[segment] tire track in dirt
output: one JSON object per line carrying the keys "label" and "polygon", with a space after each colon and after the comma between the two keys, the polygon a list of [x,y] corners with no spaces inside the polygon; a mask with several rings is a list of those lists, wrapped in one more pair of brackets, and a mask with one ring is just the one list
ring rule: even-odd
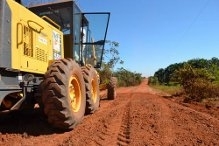
{"label": "tire track in dirt", "polygon": [[118,142],[117,140],[117,145],[124,146],[129,144],[130,142],[130,114],[131,102],[128,103],[122,118],[122,122],[120,128],[120,132],[118,134],[117,138]]}
{"label": "tire track in dirt", "polygon": [[[98,137],[100,138],[96,142],[97,145],[117,145],[124,146],[129,144],[130,140],[130,111],[131,101],[126,99],[127,100],[123,100],[126,101],[120,108],[116,110],[117,114],[116,115],[118,116],[115,116],[109,119],[106,120],[108,121],[104,124],[104,128],[100,135]],[[114,112],[113,110],[112,112]]]}
{"label": "tire track in dirt", "polygon": [[[100,145],[100,146],[107,145],[127,145],[129,142],[130,134],[129,136],[130,131],[129,130],[130,126],[129,124],[130,106],[131,98],[128,97],[127,94],[123,94],[116,99],[112,101],[110,101],[102,100],[100,110],[94,113],[96,114],[86,116],[82,123],[75,128],[70,134],[69,136],[64,138],[62,142],[58,145],[89,145],[93,146]],[[75,135],[84,135],[79,137],[75,137]]]}

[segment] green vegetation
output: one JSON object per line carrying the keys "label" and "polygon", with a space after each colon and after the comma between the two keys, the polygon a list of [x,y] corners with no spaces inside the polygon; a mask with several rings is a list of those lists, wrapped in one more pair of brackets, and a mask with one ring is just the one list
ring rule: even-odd
{"label": "green vegetation", "polygon": [[117,77],[118,81],[118,86],[124,86],[122,87],[132,86],[139,85],[141,83],[142,79],[142,75],[139,73],[132,72],[127,70],[123,68],[119,68],[118,71],[114,72],[114,76]]}
{"label": "green vegetation", "polygon": [[107,41],[109,48],[104,51],[104,59],[103,57],[104,63],[103,61],[101,69],[98,70],[100,77],[100,81],[101,85],[105,85],[109,83],[110,77],[115,76],[113,77],[117,77],[118,82],[118,86],[131,86],[140,84],[142,79],[142,75],[139,73],[132,72],[127,70],[123,68],[119,68],[118,70],[114,71],[114,68],[116,64],[123,64],[124,62],[124,61],[120,59],[118,48],[119,47],[119,43],[114,41]]}
{"label": "green vegetation", "polygon": [[151,84],[149,85],[155,89],[161,90],[162,91],[171,95],[176,95],[181,93],[182,91],[182,87],[179,85],[169,85],[169,86],[158,84],[154,85],[153,83],[153,85]]}
{"label": "green vegetation", "polygon": [[155,72],[154,76],[149,78],[149,84],[152,85],[164,85],[168,87],[173,87],[170,85],[180,85],[182,88],[186,98],[185,99],[186,102],[195,101],[202,101],[205,99],[218,99],[219,97],[219,59],[217,58],[213,58],[209,60],[203,59],[193,59],[186,62],[173,64],[169,65],[168,67],[164,69],[160,69],[156,72]]}

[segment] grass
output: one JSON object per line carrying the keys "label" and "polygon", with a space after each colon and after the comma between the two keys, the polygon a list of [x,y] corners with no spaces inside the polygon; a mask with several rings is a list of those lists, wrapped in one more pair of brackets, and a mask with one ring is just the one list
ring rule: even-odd
{"label": "grass", "polygon": [[[183,90],[181,86],[179,84],[175,85],[171,84],[173,85],[149,85],[151,87],[158,90],[162,91],[171,95],[176,95],[176,96],[180,95],[181,92],[182,94],[182,90]],[[205,104],[206,106],[215,107],[219,108],[219,96],[216,98],[212,98],[210,97],[202,100],[201,103]],[[218,83],[219,83],[218,81],[217,83]],[[219,84],[218,84],[216,85],[219,85]]]}
{"label": "grass", "polygon": [[171,86],[163,85],[150,85],[152,88],[157,89],[169,94],[173,95],[177,93],[181,92],[182,88],[180,85],[169,85]]}

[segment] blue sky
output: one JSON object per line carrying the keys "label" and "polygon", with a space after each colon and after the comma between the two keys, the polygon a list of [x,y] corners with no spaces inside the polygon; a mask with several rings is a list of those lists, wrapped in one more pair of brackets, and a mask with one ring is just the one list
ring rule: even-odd
{"label": "blue sky", "polygon": [[120,45],[118,49],[119,50],[121,59],[124,60],[124,64],[116,67],[123,67],[131,71],[134,71],[145,76],[151,76],[160,68],[164,68],[171,64],[186,61],[190,59],[199,58],[211,59],[213,57],[219,57],[219,0],[137,0],[133,1],[129,0],[76,0],[77,3],[82,10],[86,12],[101,11],[106,11],[111,12],[111,16],[107,39],[113,41],[119,42]]}
{"label": "blue sky", "polygon": [[213,57],[219,57],[219,0],[134,0],[75,0],[83,12],[94,12],[98,11],[101,12],[106,11],[111,13],[110,23],[108,31],[107,38],[109,40],[118,42],[120,45],[118,49],[120,53],[120,57],[124,61],[124,65],[118,65],[115,67],[123,67],[133,72],[141,73],[145,76],[150,76],[154,74],[154,72],[161,68],[164,68],[171,64],[186,61],[190,59],[199,58],[210,59]]}

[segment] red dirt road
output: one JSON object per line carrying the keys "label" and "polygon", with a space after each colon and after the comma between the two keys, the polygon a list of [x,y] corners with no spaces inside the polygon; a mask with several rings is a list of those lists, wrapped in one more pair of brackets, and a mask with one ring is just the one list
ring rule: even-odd
{"label": "red dirt road", "polygon": [[84,121],[73,130],[68,132],[57,132],[48,125],[43,115],[36,111],[31,114],[29,113],[19,113],[1,116],[0,121],[0,145],[9,146],[30,146],[34,145],[57,146],[94,146],[98,145],[102,146],[129,145],[133,146],[156,145],[219,145],[219,108],[214,108],[207,109],[202,107],[185,104],[182,105],[177,103],[172,100],[163,98],[161,92],[158,92],[150,88],[145,80],[140,86],[125,88],[120,88],[117,90],[118,96],[115,100],[110,101],[103,98],[100,103],[101,105],[99,110],[94,114],[85,116]]}

